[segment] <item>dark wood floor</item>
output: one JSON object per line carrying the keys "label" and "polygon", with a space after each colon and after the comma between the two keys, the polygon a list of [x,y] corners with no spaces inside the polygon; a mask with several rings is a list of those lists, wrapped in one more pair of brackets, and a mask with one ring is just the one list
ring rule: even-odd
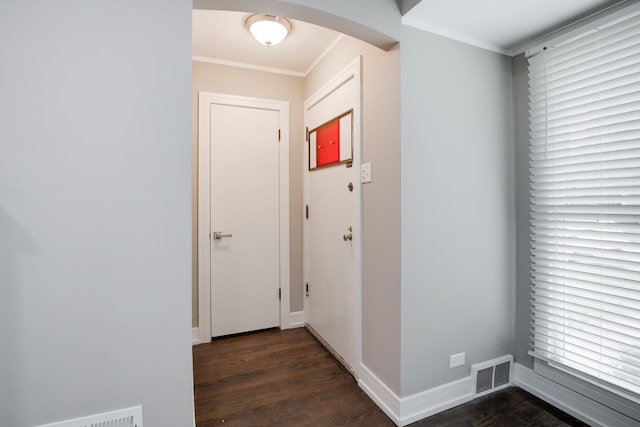
{"label": "dark wood floor", "polygon": [[491,394],[435,415],[410,425],[410,427],[505,427],[558,427],[562,426],[583,427],[589,426],[519,388],[512,387]]}
{"label": "dark wood floor", "polygon": [[[193,348],[196,421],[198,427],[222,425],[247,427],[280,425],[285,426],[391,426],[395,425],[368,397],[330,355],[305,328],[283,331],[274,330],[216,340]],[[520,389],[512,388],[460,406],[412,424],[412,427],[455,426],[585,426]]]}

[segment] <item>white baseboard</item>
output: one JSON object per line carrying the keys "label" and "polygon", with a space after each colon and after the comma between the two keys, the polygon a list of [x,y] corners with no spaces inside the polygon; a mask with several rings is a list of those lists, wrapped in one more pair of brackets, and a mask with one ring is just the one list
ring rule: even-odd
{"label": "white baseboard", "polygon": [[365,392],[385,413],[396,425],[400,425],[400,398],[390,389],[374,374],[362,363],[360,364],[358,384]]}
{"label": "white baseboard", "polygon": [[516,363],[514,366],[514,375],[513,380],[514,384],[567,413],[591,425],[616,426],[637,426],[638,422],[627,417],[618,412],[613,410],[540,375],[535,372],[531,369]]}
{"label": "white baseboard", "polygon": [[[289,322],[289,326],[283,329],[292,328],[304,327],[305,321],[304,311],[290,313]],[[199,327],[192,327],[192,345],[196,345],[200,343],[199,332]]]}
{"label": "white baseboard", "polygon": [[470,376],[453,382],[406,397],[400,398],[390,389],[364,365],[360,363],[360,372],[359,385],[367,394],[391,419],[397,426],[405,426],[427,417],[467,402],[473,399],[473,382]]}
{"label": "white baseboard", "polygon": [[305,323],[305,316],[304,311],[297,311],[299,312],[294,312],[290,313],[289,326],[289,328],[295,328],[304,327]]}
{"label": "white baseboard", "polygon": [[471,376],[453,382],[409,396],[405,397],[400,400],[401,414],[401,421],[400,425],[404,426],[430,416],[470,401],[474,398],[473,391],[473,382]]}

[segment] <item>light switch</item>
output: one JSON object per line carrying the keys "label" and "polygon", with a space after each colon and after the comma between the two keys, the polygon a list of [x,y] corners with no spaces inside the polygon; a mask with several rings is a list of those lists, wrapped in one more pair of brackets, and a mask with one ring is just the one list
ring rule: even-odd
{"label": "light switch", "polygon": [[367,163],[363,163],[361,166],[361,183],[369,183],[372,181],[371,174],[371,164],[372,163],[368,162]]}

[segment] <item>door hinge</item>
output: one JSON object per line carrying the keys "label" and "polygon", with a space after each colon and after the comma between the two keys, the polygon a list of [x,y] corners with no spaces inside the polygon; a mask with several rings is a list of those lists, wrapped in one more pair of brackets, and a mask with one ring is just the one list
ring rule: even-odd
{"label": "door hinge", "polygon": [[306,133],[305,137],[307,142],[311,141],[310,140],[310,135],[308,127],[304,128],[306,129]]}
{"label": "door hinge", "polygon": [[281,288],[279,288],[278,291],[278,299],[281,300],[282,298]]}
{"label": "door hinge", "polygon": [[278,133],[278,141],[281,141],[281,131],[279,128]]}
{"label": "door hinge", "polygon": [[309,282],[307,282],[306,285],[306,296],[309,297]]}
{"label": "door hinge", "polygon": [[306,219],[309,219],[309,206],[307,203],[305,206],[305,215]]}

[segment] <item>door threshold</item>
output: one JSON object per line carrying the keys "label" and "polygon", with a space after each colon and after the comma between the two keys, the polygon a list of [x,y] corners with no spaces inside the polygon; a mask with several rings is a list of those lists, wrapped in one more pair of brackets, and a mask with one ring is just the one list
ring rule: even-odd
{"label": "door threshold", "polygon": [[238,333],[219,336],[213,337],[211,338],[212,342],[216,340],[218,340],[242,336],[255,334],[270,331],[276,331],[280,329],[279,327],[271,327],[269,328],[261,329]]}

